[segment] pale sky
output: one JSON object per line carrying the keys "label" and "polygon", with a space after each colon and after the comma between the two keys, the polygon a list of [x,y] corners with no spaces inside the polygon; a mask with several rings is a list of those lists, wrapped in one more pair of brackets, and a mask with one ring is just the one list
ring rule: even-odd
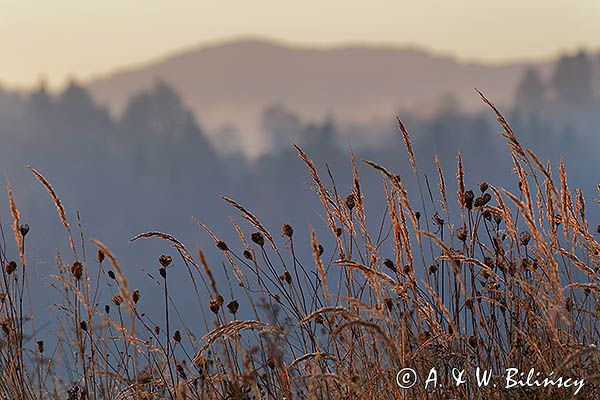
{"label": "pale sky", "polygon": [[561,51],[581,48],[600,49],[600,0],[382,0],[308,0],[296,1],[274,0],[96,0],[0,0],[0,84],[16,87],[36,84],[42,76],[53,86],[62,84],[70,77],[85,79],[127,65],[146,62],[189,46],[247,35],[277,39],[292,43],[323,45],[355,43],[386,43],[418,45],[464,58],[494,62],[525,58],[551,57]]}

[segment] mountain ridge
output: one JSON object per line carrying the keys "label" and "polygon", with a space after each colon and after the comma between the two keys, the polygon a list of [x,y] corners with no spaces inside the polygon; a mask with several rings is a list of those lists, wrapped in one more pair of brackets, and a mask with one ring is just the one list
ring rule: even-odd
{"label": "mountain ridge", "polygon": [[261,112],[272,104],[283,104],[306,119],[318,119],[331,114],[338,120],[350,123],[361,123],[389,118],[401,110],[419,113],[431,112],[439,106],[440,98],[449,96],[467,110],[474,110],[482,107],[473,89],[478,86],[499,104],[511,102],[517,85],[525,69],[533,65],[545,72],[551,64],[547,62],[518,62],[502,64],[489,64],[473,61],[462,61],[454,56],[412,46],[351,44],[335,46],[312,46],[294,45],[258,38],[244,38],[179,50],[154,61],[138,65],[129,66],[87,81],[86,85],[98,101],[106,105],[115,113],[121,112],[133,94],[151,86],[156,81],[164,81],[175,88],[199,121],[211,131],[232,125],[255,139],[261,128]]}

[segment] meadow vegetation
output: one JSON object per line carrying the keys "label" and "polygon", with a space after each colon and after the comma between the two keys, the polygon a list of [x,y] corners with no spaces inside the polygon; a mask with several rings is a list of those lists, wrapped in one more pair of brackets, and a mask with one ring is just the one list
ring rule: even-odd
{"label": "meadow vegetation", "polygon": [[[150,277],[158,283],[156,291],[146,292],[130,287],[123,266],[104,243],[86,237],[76,214],[73,220],[49,181],[37,169],[30,170],[51,196],[68,238],[70,252],[57,256],[52,285],[56,288],[57,320],[60,332],[53,347],[37,336],[35,315],[30,313],[27,238],[30,227],[23,222],[9,182],[7,188],[18,254],[7,254],[5,243],[1,248],[2,279],[0,294],[0,397],[4,399],[239,399],[446,399],[571,398],[572,391],[554,388],[523,388],[504,391],[498,388],[446,385],[428,393],[421,383],[405,391],[398,386],[395,375],[404,367],[414,368],[422,378],[433,366],[446,375],[454,368],[473,370],[478,366],[501,372],[508,367],[559,373],[587,380],[579,398],[598,398],[598,343],[600,245],[597,239],[600,228],[586,218],[586,208],[600,201],[585,202],[582,190],[569,188],[564,163],[544,163],[520,143],[515,133],[495,106],[481,95],[497,118],[513,162],[519,193],[511,193],[491,182],[470,182],[458,152],[455,172],[443,171],[438,162],[435,180],[420,173],[407,128],[398,120],[400,134],[419,192],[407,193],[403,177],[374,161],[351,158],[354,185],[349,189],[337,186],[330,169],[320,170],[300,147],[296,149],[312,180],[312,186],[322,205],[321,213],[330,238],[320,237],[311,229],[309,259],[297,256],[295,228],[285,223],[275,233],[263,225],[257,216],[230,197],[222,197],[241,216],[230,220],[239,237],[238,243],[225,243],[217,230],[196,221],[221,252],[229,281],[219,283],[202,250],[192,249],[170,234],[156,231],[143,232],[131,239],[133,247],[140,240],[165,240],[173,251],[158,255]],[[386,198],[384,218],[364,212],[367,199],[361,188],[359,168],[374,169],[380,176]],[[169,278],[173,274],[187,274],[194,291],[198,314],[179,316]],[[160,319],[151,319],[144,310],[144,298],[159,297],[163,303]],[[382,219],[376,232],[368,229],[367,219]],[[449,180],[456,180],[457,193],[447,191]]]}

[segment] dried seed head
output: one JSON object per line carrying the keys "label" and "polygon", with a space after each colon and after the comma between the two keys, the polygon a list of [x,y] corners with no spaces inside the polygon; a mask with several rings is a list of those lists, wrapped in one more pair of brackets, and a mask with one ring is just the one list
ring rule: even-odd
{"label": "dried seed head", "polygon": [[464,197],[465,207],[469,210],[471,210],[473,207],[474,194],[472,190],[469,190],[464,193]]}
{"label": "dried seed head", "polygon": [[294,231],[290,224],[283,224],[282,229],[282,236],[285,236],[291,238],[293,235]]}
{"label": "dried seed head", "polygon": [[440,216],[438,212],[435,212],[435,213],[433,217],[434,222],[439,226],[443,226],[445,221]]}
{"label": "dried seed head", "polygon": [[478,197],[474,200],[473,205],[475,208],[479,208],[483,207],[484,203],[484,201],[483,197]]}
{"label": "dried seed head", "polygon": [[87,331],[87,325],[86,321],[83,321],[83,319],[80,323],[80,327],[83,331]]}
{"label": "dried seed head", "polygon": [[486,205],[491,199],[491,195],[488,193],[484,193],[482,197],[483,197],[484,205]]}
{"label": "dried seed head", "polygon": [[465,228],[464,227],[460,227],[457,231],[457,235],[458,239],[464,243],[465,241],[466,243],[467,236],[467,232]]}
{"label": "dried seed head", "polygon": [[5,270],[6,268],[6,273],[10,275],[11,274],[17,269],[17,265],[15,261],[11,261],[6,265]]}
{"label": "dried seed head", "polygon": [[133,291],[132,295],[132,299],[135,304],[137,304],[140,299],[140,291],[137,289]]}
{"label": "dried seed head", "polygon": [[216,300],[220,307],[221,306],[222,306],[224,302],[224,299],[222,295],[218,294],[216,297]]}
{"label": "dried seed head", "polygon": [[174,341],[178,343],[180,343],[182,338],[179,330],[177,330],[174,332],[173,339]]}
{"label": "dried seed head", "polygon": [[481,192],[484,193],[486,192],[489,187],[488,183],[487,182],[483,182],[481,183],[480,183],[479,187]]}
{"label": "dried seed head", "polygon": [[388,311],[392,311],[393,307],[394,304],[392,299],[390,298],[384,298],[384,303],[386,306],[388,310]]}
{"label": "dried seed head", "polygon": [[343,232],[341,227],[337,227],[336,230],[336,236],[339,237],[342,235],[342,231]]}
{"label": "dried seed head", "polygon": [[386,267],[394,272],[398,271],[397,270],[392,260],[388,259],[385,259],[383,263],[385,267]]}
{"label": "dried seed head", "polygon": [[417,210],[414,214],[416,219],[419,220],[421,216],[421,213],[418,211]]}
{"label": "dried seed head", "polygon": [[109,314],[110,310],[110,306],[107,304],[104,309],[105,309],[105,313],[108,314]]}
{"label": "dried seed head", "polygon": [[239,308],[239,303],[234,299],[227,304],[227,307],[230,312],[231,313],[235,315],[237,312]]}
{"label": "dried seed head", "polygon": [[282,276],[280,278],[281,280],[287,282],[285,283],[291,284],[292,282],[292,277],[289,271],[286,270]]}
{"label": "dried seed head", "polygon": [[112,302],[118,307],[122,304],[123,300],[122,296],[118,295],[114,295],[112,299]]}
{"label": "dried seed head", "polygon": [[[181,364],[176,364],[176,369],[177,373],[179,376],[183,381],[187,380],[187,376],[183,367]],[[183,398],[185,398],[188,396],[184,395]],[[179,394],[176,398],[180,398]]]}
{"label": "dried seed head", "polygon": [[412,268],[409,264],[405,264],[403,270],[404,274],[409,275],[411,273],[412,269]]}
{"label": "dried seed head", "polygon": [[253,260],[253,256],[251,251],[247,249],[243,251],[243,255],[246,259],[251,260]]}
{"label": "dried seed head", "polygon": [[80,280],[82,276],[83,271],[83,267],[81,263],[78,261],[76,261],[71,267],[71,271],[76,280]]}
{"label": "dried seed head", "polygon": [[498,213],[493,213],[494,220],[497,225],[501,225],[500,224],[502,221],[502,216]]}
{"label": "dried seed head", "polygon": [[38,352],[41,353],[45,352],[44,351],[44,341],[42,340],[40,340],[36,342]]}
{"label": "dried seed head", "polygon": [[530,233],[527,231],[525,231],[521,233],[519,237],[520,242],[523,246],[527,246],[530,241],[531,237]]}
{"label": "dried seed head", "polygon": [[110,269],[107,273],[110,278],[114,280],[115,279],[116,279],[115,273],[111,270]]}
{"label": "dried seed head", "polygon": [[351,194],[346,197],[345,203],[349,210],[352,211],[355,206],[355,201],[354,196],[355,195]]}
{"label": "dried seed head", "polygon": [[166,255],[164,254],[159,257],[159,262],[162,266],[166,268],[167,267],[171,264],[172,260],[172,258],[170,255]]}
{"label": "dried seed head", "polygon": [[104,252],[103,251],[99,249],[97,252],[96,257],[97,261],[100,263],[102,263],[105,258]]}
{"label": "dried seed head", "polygon": [[211,311],[215,314],[219,314],[218,313],[220,309],[220,305],[217,299],[211,299],[209,302],[209,307]]}
{"label": "dried seed head", "polygon": [[466,307],[470,309],[473,309],[474,303],[474,301],[472,297],[470,297],[466,299],[465,302]]}
{"label": "dried seed head", "polygon": [[217,248],[222,251],[228,251],[229,249],[227,245],[224,241],[218,241],[216,244]]}
{"label": "dried seed head", "polygon": [[27,224],[22,224],[19,229],[22,236],[25,237],[28,233],[30,229],[29,225]]}
{"label": "dried seed head", "polygon": [[256,244],[262,247],[264,246],[265,242],[264,236],[260,232],[256,232],[251,234],[251,240]]}
{"label": "dried seed head", "polygon": [[167,272],[166,268],[164,267],[160,267],[159,269],[159,273],[162,278],[166,278]]}
{"label": "dried seed head", "polygon": [[429,274],[435,274],[438,270],[438,266],[435,264],[431,264],[429,267]]}
{"label": "dried seed head", "polygon": [[160,327],[159,326],[155,326],[154,329],[154,331],[155,335],[159,335],[161,331]]}
{"label": "dried seed head", "polygon": [[322,245],[320,244],[318,244],[318,255],[320,256],[324,253],[324,249]]}
{"label": "dried seed head", "polygon": [[491,221],[492,215],[491,211],[487,209],[485,209],[482,214],[483,218],[488,221]]}

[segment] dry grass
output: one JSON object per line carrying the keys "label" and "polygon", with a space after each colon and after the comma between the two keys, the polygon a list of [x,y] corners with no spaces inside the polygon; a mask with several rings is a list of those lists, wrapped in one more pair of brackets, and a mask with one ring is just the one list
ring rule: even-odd
{"label": "dry grass", "polygon": [[[460,153],[457,158],[457,207],[448,203],[444,173],[436,158],[439,196],[424,197],[422,189],[414,205],[400,176],[369,160],[364,165],[380,172],[387,199],[387,213],[376,235],[369,232],[357,164],[353,155],[354,186],[347,197],[340,196],[334,182],[327,186],[307,154],[297,147],[300,158],[307,166],[335,247],[326,250],[311,229],[310,248],[313,256],[301,261],[295,254],[293,227],[283,225],[281,247],[257,216],[232,199],[224,198],[249,223],[250,236],[232,219],[233,226],[240,239],[240,253],[199,222],[213,240],[233,272],[244,300],[224,299],[229,281],[220,288],[201,250],[195,259],[180,240],[161,232],[145,232],[131,239],[163,239],[172,245],[174,255],[157,255],[157,277],[162,293],[143,293],[131,289],[118,261],[104,244],[95,240],[96,261],[87,260],[84,236],[77,250],[65,208],[48,180],[38,171],[30,169],[50,194],[68,235],[71,253],[58,259],[54,285],[63,302],[57,349],[46,349],[44,343],[26,340],[35,330],[35,316],[26,314],[27,295],[26,238],[29,227],[20,224],[18,204],[7,184],[18,254],[11,257],[1,248],[2,280],[0,318],[2,328],[0,397],[4,399],[274,399],[571,398],[572,390],[547,388],[502,390],[468,384],[457,387],[446,385],[428,394],[421,383],[403,392],[396,383],[396,372],[410,366],[424,378],[431,367],[446,375],[454,368],[473,370],[478,366],[501,373],[508,367],[560,373],[587,380],[580,398],[598,398],[598,352],[598,277],[600,245],[589,228],[582,190],[571,194],[563,162],[559,163],[559,181],[554,180],[549,164],[545,167],[529,149],[524,149],[496,107],[481,95],[496,115],[507,140],[519,181],[520,193],[513,194],[485,182],[469,191]],[[169,274],[188,272],[206,332],[200,339],[193,335],[203,326],[200,318],[191,315],[186,322],[192,329],[176,329]],[[163,324],[156,324],[142,311],[143,297],[160,295],[164,302]],[[397,121],[420,190],[421,179],[407,128]],[[70,380],[58,371],[68,369]],[[242,313],[252,319],[237,319]]]}

